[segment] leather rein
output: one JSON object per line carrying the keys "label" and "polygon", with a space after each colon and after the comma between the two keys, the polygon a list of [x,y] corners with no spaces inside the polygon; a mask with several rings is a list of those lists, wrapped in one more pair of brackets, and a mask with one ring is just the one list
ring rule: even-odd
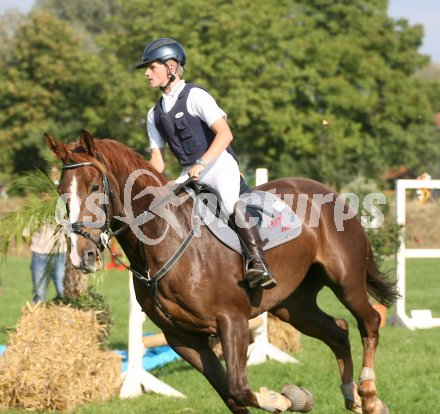
{"label": "leather rein", "polygon": [[[146,266],[146,270],[144,274],[123,263],[116,254],[110,248],[109,243],[112,238],[126,231],[132,225],[142,225],[137,223],[149,210],[142,212],[133,222],[127,223],[125,225],[113,232],[110,227],[110,221],[109,200],[113,200],[115,196],[113,191],[109,186],[109,181],[104,171],[100,169],[102,176],[102,188],[104,196],[104,201],[103,205],[106,218],[104,223],[101,227],[97,227],[96,223],[79,221],[67,224],[69,232],[80,235],[92,241],[97,247],[102,252],[106,247],[114,259],[128,270],[139,280],[152,289],[152,293],[154,304],[168,319],[173,320],[172,316],[167,312],[157,299],[157,286],[159,282],[177,262],[187,249],[194,236],[200,232],[200,217],[196,214],[193,219],[193,224],[190,230],[176,251],[160,269],[152,277],[150,274],[150,269],[144,247],[141,246],[142,255]],[[180,184],[168,195],[154,202],[155,207],[165,204],[169,199],[182,191],[182,190],[194,180],[189,177],[186,181]],[[91,166],[99,169],[96,165],[91,162],[83,162],[79,163],[67,164],[60,169],[65,170]],[[101,229],[101,233],[98,241],[93,238],[90,232],[84,229],[93,227]]]}

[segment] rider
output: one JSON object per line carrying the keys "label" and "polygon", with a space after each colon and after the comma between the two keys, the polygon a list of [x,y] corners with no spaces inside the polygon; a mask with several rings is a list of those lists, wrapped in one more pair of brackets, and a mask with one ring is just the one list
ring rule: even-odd
{"label": "rider", "polygon": [[176,41],[169,38],[160,38],[148,44],[144,50],[141,62],[135,68],[145,68],[145,74],[152,88],[160,88],[163,93],[161,99],[148,111],[147,124],[151,155],[150,163],[161,173],[164,169],[164,148],[166,143],[184,169],[179,179],[188,176],[215,189],[221,196],[224,209],[235,221],[238,232],[247,248],[250,257],[246,264],[245,277],[251,288],[259,286],[266,289],[274,287],[276,283],[264,259],[262,241],[256,226],[248,226],[249,218],[243,203],[238,203],[240,188],[240,174],[236,157],[230,146],[233,136],[226,119],[226,114],[217,104],[213,97],[203,89],[182,79],[186,58],[184,48]]}

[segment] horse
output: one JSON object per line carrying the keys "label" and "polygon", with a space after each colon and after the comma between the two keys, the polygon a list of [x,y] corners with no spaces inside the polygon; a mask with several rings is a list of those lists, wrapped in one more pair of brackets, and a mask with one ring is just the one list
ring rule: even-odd
{"label": "horse", "polygon": [[[102,267],[101,251],[111,237],[115,237],[125,253],[132,271],[136,298],[145,313],[163,332],[169,345],[206,378],[233,414],[247,414],[251,406],[271,412],[297,411],[306,413],[312,409],[313,400],[309,390],[291,384],[284,386],[280,393],[263,387],[257,392],[251,391],[246,374],[247,352],[249,344],[248,320],[268,311],[304,334],[321,340],[333,351],[338,365],[345,408],[353,412],[367,414],[388,414],[387,405],[377,397],[374,360],[379,338],[380,316],[369,303],[369,295],[388,307],[399,297],[395,283],[378,270],[373,258],[372,249],[359,219],[348,213],[348,206],[343,207],[347,217],[342,228],[335,221],[335,211],[338,207],[338,195],[324,184],[305,178],[283,178],[261,185],[258,190],[274,191],[286,200],[295,212],[302,194],[307,208],[301,223],[301,235],[267,251],[266,258],[277,281],[277,286],[269,290],[259,288],[251,289],[244,280],[242,257],[215,238],[208,229],[196,222],[193,211],[193,199],[156,170],[138,153],[115,140],[107,138],[94,138],[88,131],[82,131],[77,142],[66,144],[46,133],[45,138],[50,149],[63,164],[58,191],[66,203],[71,242],[71,262],[86,274]],[[354,380],[354,370],[346,321],[327,314],[317,306],[317,293],[325,286],[329,287],[356,319],[363,347],[362,367],[358,384]],[[210,336],[218,336],[223,349],[225,368],[210,346]]]}

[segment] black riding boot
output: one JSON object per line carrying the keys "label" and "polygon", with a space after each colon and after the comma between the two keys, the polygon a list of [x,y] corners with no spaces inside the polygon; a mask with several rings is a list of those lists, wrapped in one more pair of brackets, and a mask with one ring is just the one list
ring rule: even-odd
{"label": "black riding boot", "polygon": [[250,226],[252,222],[252,218],[246,210],[245,205],[239,202],[234,207],[232,218],[238,233],[248,252],[248,259],[245,266],[245,278],[248,282],[250,288],[261,287],[265,289],[269,289],[276,286],[276,282],[272,275],[264,258],[263,245],[259,232],[256,225]]}

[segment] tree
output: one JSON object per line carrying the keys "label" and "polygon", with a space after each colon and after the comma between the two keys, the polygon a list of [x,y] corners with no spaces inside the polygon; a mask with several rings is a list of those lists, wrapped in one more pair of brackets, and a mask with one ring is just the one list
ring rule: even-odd
{"label": "tree", "polygon": [[[394,20],[387,17],[387,0],[315,0],[270,0],[263,2],[244,0],[211,1],[197,0],[150,0],[72,1],[38,0],[37,10],[17,32],[14,49],[6,61],[6,70],[0,69],[0,98],[6,110],[4,118],[0,118],[1,139],[19,147],[23,139],[39,141],[42,128],[48,126],[60,136],[76,133],[83,128],[90,129],[95,135],[114,137],[138,149],[146,147],[145,126],[146,111],[159,98],[159,93],[148,91],[142,72],[133,70],[146,44],[157,37],[174,37],[185,46],[188,57],[186,78],[207,88],[226,111],[235,136],[234,145],[240,157],[242,169],[250,171],[259,166],[270,166],[271,176],[304,175],[339,187],[359,175],[376,178],[386,169],[403,164],[416,171],[438,163],[440,148],[436,143],[439,134],[432,127],[432,116],[435,111],[440,89],[412,76],[428,63],[428,58],[419,53],[423,32],[421,25],[410,26],[406,20]],[[12,132],[10,118],[20,113]],[[15,172],[23,168],[24,161],[15,162]],[[44,76],[35,76],[34,64]],[[20,158],[20,148],[15,149],[15,159]]]}
{"label": "tree", "polygon": [[71,23],[76,29],[80,28],[84,33],[93,43],[93,37],[98,34],[112,28],[108,24],[110,17],[116,13],[114,0],[75,0],[71,1],[57,0],[37,0],[33,10],[43,10],[48,11],[59,19]]}
{"label": "tree", "polygon": [[0,141],[8,145],[8,151],[3,160],[2,169],[3,173],[16,172],[45,167],[44,155],[47,151],[44,144],[43,132],[48,131],[70,140],[76,137],[81,129],[88,128],[97,136],[118,136],[130,143],[135,143],[135,139],[142,134],[142,124],[136,127],[136,133],[127,133],[130,129],[129,118],[134,109],[139,110],[131,92],[137,88],[122,88],[128,83],[124,80],[125,71],[111,55],[106,56],[105,64],[92,48],[88,49],[83,38],[76,33],[73,27],[46,12],[39,11],[32,14],[20,24],[9,44],[8,52],[1,55],[0,84],[0,105],[2,110],[0,116]]}
{"label": "tree", "polygon": [[[383,0],[367,1],[363,0],[347,1],[318,0],[314,2],[281,0],[262,2],[239,0],[208,2],[197,0],[175,2],[152,0],[148,2],[134,0],[129,2],[117,1],[119,13],[113,17],[113,30],[100,38],[104,50],[114,52],[127,67],[140,57],[144,44],[157,37],[174,37],[185,45],[188,56],[188,78],[208,88],[226,110],[236,138],[234,143],[245,166],[269,165],[273,176],[300,174],[339,186],[361,173],[373,178],[391,166],[405,164],[414,167],[423,160],[434,160],[440,153],[434,144],[437,137],[430,128],[432,106],[425,93],[428,88],[410,76],[429,60],[417,51],[422,42],[423,28],[418,25],[411,27],[405,19],[396,21],[386,16],[387,2]],[[324,119],[330,123],[326,129],[321,126]]]}

